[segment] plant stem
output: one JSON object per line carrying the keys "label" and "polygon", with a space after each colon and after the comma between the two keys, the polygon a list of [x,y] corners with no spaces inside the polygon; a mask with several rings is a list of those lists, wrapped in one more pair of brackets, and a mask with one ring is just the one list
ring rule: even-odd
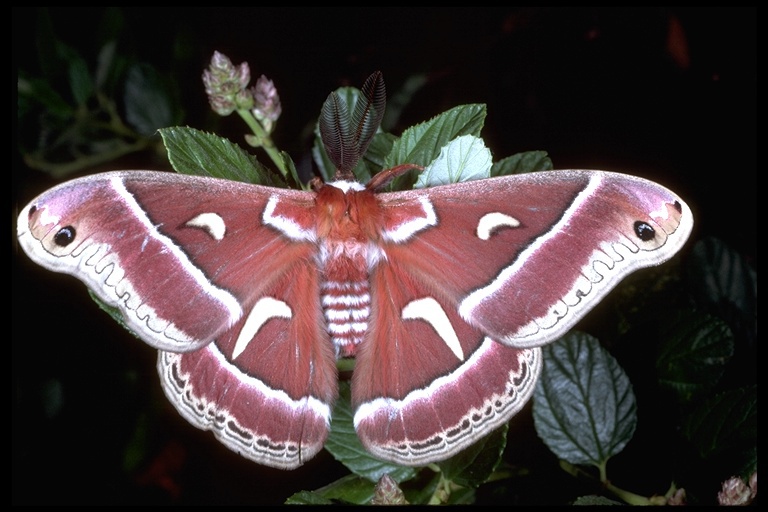
{"label": "plant stem", "polygon": [[284,177],[288,177],[288,171],[285,167],[283,160],[270,137],[259,122],[252,114],[250,110],[244,109],[238,109],[237,112],[250,128],[259,142],[261,147],[266,151],[268,155],[280,171]]}

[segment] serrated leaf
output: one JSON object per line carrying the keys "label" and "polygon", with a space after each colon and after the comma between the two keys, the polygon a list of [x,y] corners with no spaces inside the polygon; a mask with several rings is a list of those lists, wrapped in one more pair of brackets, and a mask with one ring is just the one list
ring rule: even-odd
{"label": "serrated leaf", "polygon": [[694,272],[705,274],[706,278],[700,282],[704,285],[699,289],[708,302],[715,304],[725,301],[739,305],[745,311],[751,309],[756,296],[756,274],[744,258],[721,240],[709,237],[698,241],[692,251],[692,263],[695,267]]}
{"label": "serrated leaf", "polygon": [[363,446],[356,434],[353,423],[353,413],[350,400],[351,396],[348,382],[340,382],[339,397],[336,402],[332,417],[331,431],[325,445],[326,449],[352,472],[373,482],[377,481],[386,473],[399,483],[415,476],[416,472],[414,468],[402,466],[382,461],[372,456]]}
{"label": "serrated leaf", "polygon": [[713,388],[720,380],[725,370],[725,366],[732,357],[734,352],[733,336],[729,327],[721,319],[696,311],[684,310],[679,312],[676,319],[670,322],[663,339],[656,362],[656,367],[659,383],[674,392],[682,403],[690,402]]}
{"label": "serrated leaf", "polygon": [[490,177],[490,171],[492,163],[491,151],[486,147],[482,139],[469,135],[458,137],[442,148],[438,157],[427,166],[418,177],[415,188],[422,188],[487,178]]}
{"label": "serrated leaf", "polygon": [[357,504],[362,505],[370,503],[375,491],[375,483],[355,475],[347,475],[319,489],[314,490],[310,493],[302,493],[301,499],[311,499],[315,503],[336,503]]}
{"label": "serrated leaf", "polygon": [[631,438],[636,426],[636,399],[629,379],[613,357],[592,337],[584,333],[572,332],[544,348],[544,365],[541,377],[534,393],[533,415],[535,427],[539,436],[556,456],[573,464],[588,464],[600,467],[611,457],[620,452]]}
{"label": "serrated leaf", "polygon": [[179,120],[180,114],[175,107],[169,90],[159,73],[149,64],[138,63],[131,66],[126,77],[124,97],[126,121],[138,132],[146,136],[151,136],[159,129],[175,125]]}
{"label": "serrated leaf", "polygon": [[744,257],[720,240],[712,237],[697,241],[693,249],[689,266],[693,291],[699,303],[703,305],[723,319],[730,325],[736,334],[746,339],[750,346],[756,341],[757,321],[757,279],[755,270],[751,267]]}
{"label": "serrated leaf", "polygon": [[722,452],[736,450],[745,446],[756,450],[757,444],[757,386],[750,386],[729,391],[719,394],[700,404],[687,419],[682,428],[683,436],[695,446],[702,458],[707,458]]}
{"label": "serrated leaf", "polygon": [[299,491],[288,498],[284,503],[286,505],[332,505],[336,504],[333,500],[329,499],[314,491]]}
{"label": "serrated leaf", "polygon": [[493,177],[544,171],[553,170],[553,164],[546,151],[529,151],[512,155],[494,163],[490,173]]}
{"label": "serrated leaf", "polygon": [[225,138],[190,128],[186,127],[172,127],[159,130],[164,142],[168,155],[169,160],[176,171],[183,174],[209,176],[239,181],[252,184],[273,185],[280,186],[272,174],[251,155]]}
{"label": "serrated leaf", "polygon": [[472,135],[479,137],[486,114],[486,106],[482,104],[469,104],[455,107],[425,122],[409,128],[405,130],[400,138],[394,143],[391,151],[385,161],[385,167],[390,168],[400,164],[409,163],[425,166],[438,157],[442,148],[455,138],[464,135]]}
{"label": "serrated leaf", "polygon": [[[289,154],[281,150],[279,154],[282,160],[283,168],[288,170],[289,176],[292,182],[290,188],[301,189],[301,182],[295,164]],[[270,176],[266,168],[256,161],[256,164],[261,167],[268,177]],[[270,179],[271,184],[281,181],[279,180],[274,180]]]}

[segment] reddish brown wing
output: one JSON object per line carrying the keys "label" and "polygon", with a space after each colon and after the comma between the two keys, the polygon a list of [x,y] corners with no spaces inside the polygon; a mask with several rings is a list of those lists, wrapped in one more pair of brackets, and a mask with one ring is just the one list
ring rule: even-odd
{"label": "reddish brown wing", "polygon": [[128,325],[146,342],[162,350],[158,366],[166,393],[184,416],[199,428],[212,429],[227,446],[258,462],[286,469],[296,467],[314,455],[323,445],[337,388],[335,361],[322,316],[317,269],[315,265],[313,194],[176,174],[139,171],[102,174],[68,182],[41,195],[20,213],[18,228],[19,243],[34,261],[52,270],[69,273],[84,281],[102,300],[120,309]]}
{"label": "reddish brown wing", "polygon": [[565,333],[629,272],[670,259],[684,243],[693,227],[690,210],[677,196],[659,185],[633,177],[593,171],[564,171],[514,176],[377,196],[387,213],[382,246],[385,255],[371,276],[372,315],[368,337],[359,351],[353,390],[356,430],[368,449],[382,458],[405,464],[418,465],[445,459],[511,418],[531,396],[541,363],[538,347]]}
{"label": "reddish brown wing", "polygon": [[554,171],[498,178],[379,196],[389,212],[389,232],[397,233],[403,223],[413,222],[413,218],[434,216],[434,222],[414,231],[407,240],[386,245],[387,256],[458,309],[462,317],[499,341],[517,347],[539,346],[564,334],[628,274],[640,268],[659,264],[673,256],[687,240],[693,225],[690,209],[678,196],[660,185],[632,176],[596,171]]}

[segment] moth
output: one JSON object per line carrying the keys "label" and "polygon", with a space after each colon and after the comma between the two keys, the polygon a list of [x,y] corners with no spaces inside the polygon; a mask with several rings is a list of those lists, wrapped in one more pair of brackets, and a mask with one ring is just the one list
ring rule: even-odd
{"label": "moth", "polygon": [[623,174],[586,170],[565,170],[502,177],[396,192],[384,191],[389,181],[419,166],[406,164],[379,172],[366,185],[355,180],[351,171],[365,152],[382,119],[386,94],[380,72],[367,80],[353,109],[331,93],[321,112],[320,131],[328,156],[338,169],[333,182],[315,182],[311,190],[290,190],[204,177],[152,171],[111,172],[68,181],[40,195],[20,211],[17,236],[20,246],[38,265],[79,278],[103,301],[119,309],[130,329],[159,352],[157,367],[166,396],[192,425],[212,431],[225,446],[258,463],[282,469],[295,469],[318,453],[326,440],[338,387],[337,359],[356,358],[351,387],[355,430],[366,449],[380,459],[415,467],[448,458],[509,421],[530,399],[542,365],[541,346],[564,334],[629,273],[668,260],[683,246],[693,227],[692,211],[680,197],[656,183]]}

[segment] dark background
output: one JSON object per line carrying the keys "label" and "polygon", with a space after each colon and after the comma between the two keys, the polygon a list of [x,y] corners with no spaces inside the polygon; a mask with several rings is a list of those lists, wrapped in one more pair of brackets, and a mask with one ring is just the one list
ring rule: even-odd
{"label": "dark background", "polygon": [[[254,78],[265,73],[277,85],[284,109],[274,138],[298,162],[309,153],[307,130],[328,93],[341,85],[360,85],[373,70],[382,70],[390,94],[414,74],[426,74],[427,82],[407,106],[393,133],[462,103],[487,103],[488,115],[483,135],[496,160],[520,151],[547,150],[557,168],[591,168],[631,173],[657,181],[676,191],[691,207],[697,220],[690,244],[709,235],[720,238],[747,258],[756,270],[756,8],[344,8],[125,8],[127,42],[136,54],[163,70],[173,69],[181,86],[186,125],[214,130],[200,76],[215,49],[237,62],[248,61]],[[154,368],[155,352],[131,337],[92,304],[83,285],[71,278],[39,269],[20,252],[12,235],[12,446],[13,500],[14,504],[181,503],[281,503],[295,491],[323,486],[346,472],[325,452],[294,473],[259,467],[219,446],[211,434],[189,427],[164,400]],[[520,503],[566,503],[571,485],[533,432],[528,408],[513,421],[508,458],[548,476],[546,491],[533,485],[517,494]],[[57,35],[92,60],[101,9],[59,8],[51,10]],[[17,211],[56,181],[24,167],[14,145],[11,214],[12,234]],[[34,10],[14,8],[12,53],[14,68],[35,71]],[[214,127],[217,133],[239,141],[244,126],[233,115]],[[671,476],[663,474],[638,492],[664,492]],[[174,62],[171,44],[184,39],[185,60]],[[177,468],[166,461],[182,461]]]}

